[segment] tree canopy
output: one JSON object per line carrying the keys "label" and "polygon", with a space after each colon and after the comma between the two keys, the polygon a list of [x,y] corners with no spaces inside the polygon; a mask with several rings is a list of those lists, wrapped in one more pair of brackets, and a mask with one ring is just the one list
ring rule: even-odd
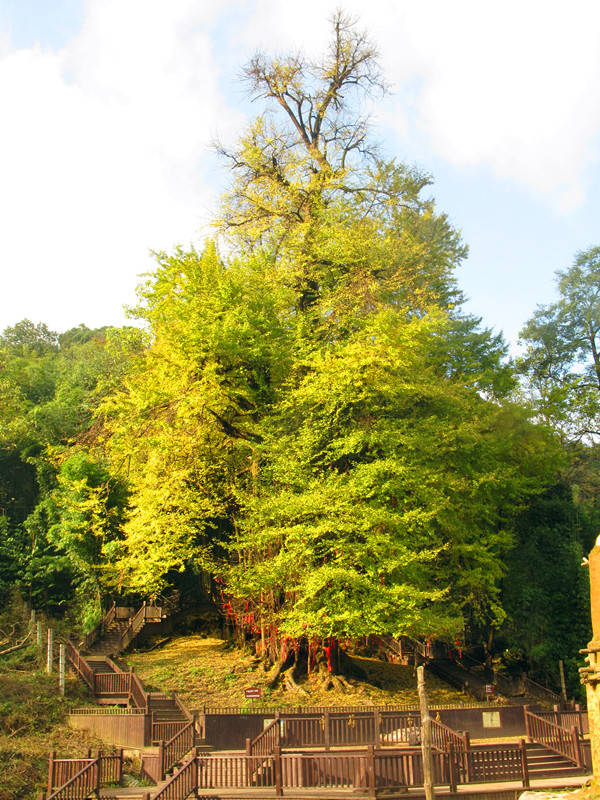
{"label": "tree canopy", "polygon": [[537,407],[548,421],[571,437],[593,439],[600,433],[600,343],[598,339],[600,331],[600,246],[577,253],[573,265],[568,269],[557,273],[559,299],[554,303],[539,307],[520,333],[527,349],[521,361],[521,367],[535,393]]}

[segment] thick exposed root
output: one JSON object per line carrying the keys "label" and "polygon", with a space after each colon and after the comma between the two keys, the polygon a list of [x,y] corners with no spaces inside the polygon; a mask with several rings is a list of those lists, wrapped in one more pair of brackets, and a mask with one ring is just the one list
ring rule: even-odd
{"label": "thick exposed root", "polygon": [[301,687],[297,684],[294,678],[293,673],[295,669],[295,665],[293,665],[281,673],[287,690],[297,692],[303,695],[308,695],[308,692]]}

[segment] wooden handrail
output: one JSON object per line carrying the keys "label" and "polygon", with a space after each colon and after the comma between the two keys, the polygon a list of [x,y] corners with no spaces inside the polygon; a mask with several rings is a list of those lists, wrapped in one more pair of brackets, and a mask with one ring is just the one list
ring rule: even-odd
{"label": "wooden handrail", "polygon": [[161,773],[163,778],[166,773],[194,746],[195,734],[195,729],[193,721],[192,721],[174,735],[168,742],[162,743],[160,748],[161,754]]}
{"label": "wooden handrail", "polygon": [[194,756],[175,773],[163,787],[154,797],[153,800],[172,800],[172,798],[180,798],[187,797],[197,789],[199,783],[198,778],[198,759]]}
{"label": "wooden handrail", "polygon": [[580,738],[577,726],[573,726],[570,730],[532,713],[525,708],[524,713],[527,735],[529,739],[548,748],[570,760],[580,768],[583,764],[582,755],[580,745]]}
{"label": "wooden handrail", "polygon": [[453,749],[458,752],[466,752],[469,748],[469,744],[468,735],[462,736],[452,729],[435,719],[431,719],[431,723],[432,745],[442,752],[447,752],[452,744]]}
{"label": "wooden handrail", "polygon": [[130,677],[129,692],[129,700],[133,703],[136,708],[143,709],[145,713],[148,713],[149,697],[136,673],[132,670],[128,673]]}
{"label": "wooden handrail", "polygon": [[100,788],[100,757],[97,757],[84,767],[62,786],[49,795],[45,800],[70,800],[77,797],[87,797],[91,792],[95,792],[97,796]]}
{"label": "wooden handrail", "polygon": [[248,756],[261,755],[270,755],[274,752],[274,748],[281,745],[281,728],[280,719],[276,718],[259,734],[252,740],[248,739],[246,745],[246,751]]}
{"label": "wooden handrail", "polygon": [[95,677],[93,671],[87,662],[71,642],[67,639],[65,654],[68,662],[74,670],[88,686],[93,693],[95,689]]}
{"label": "wooden handrail", "polygon": [[66,781],[68,781],[93,761],[99,760],[100,776],[99,783],[116,782],[121,781],[123,766],[123,751],[121,747],[115,754],[106,755],[98,752],[97,759],[93,758],[88,750],[88,758],[56,758],[53,751],[49,759],[48,782],[49,793],[57,788],[63,788]]}
{"label": "wooden handrail", "polygon": [[195,722],[195,718],[181,700],[179,696],[174,692],[173,693],[172,698],[178,708],[186,718],[190,722]]}

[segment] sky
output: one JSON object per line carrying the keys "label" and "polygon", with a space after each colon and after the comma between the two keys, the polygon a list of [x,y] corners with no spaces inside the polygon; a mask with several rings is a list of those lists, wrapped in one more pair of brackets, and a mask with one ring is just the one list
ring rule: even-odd
{"label": "sky", "polygon": [[[216,139],[232,145],[259,109],[248,102],[239,79],[241,68],[258,49],[279,56],[300,49],[318,57],[329,37],[328,20],[340,1],[321,0],[83,0],[0,0],[0,331],[26,317],[60,332],[84,322],[88,327],[127,324],[124,306],[134,304],[139,276],[153,269],[153,252],[201,244],[210,233],[217,200],[229,178],[211,146]],[[555,270],[569,268],[576,252],[600,243],[600,4],[596,0],[564,1],[371,0],[368,4],[347,0],[342,7],[355,16],[376,45],[391,92],[372,106],[374,136],[382,141],[385,154],[430,172],[437,206],[461,232],[471,251],[456,277],[468,300],[466,309],[505,336],[515,351],[519,330],[537,307],[555,299]]]}

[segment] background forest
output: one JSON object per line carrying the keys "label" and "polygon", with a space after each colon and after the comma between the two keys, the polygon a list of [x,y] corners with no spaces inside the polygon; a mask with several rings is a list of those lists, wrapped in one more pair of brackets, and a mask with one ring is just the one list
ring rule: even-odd
{"label": "background forest", "polygon": [[58,334],[25,319],[0,336],[0,598],[16,587],[39,609],[70,614],[87,630],[96,623],[108,598],[156,598],[177,589],[187,604],[211,601],[241,635],[257,640],[264,657],[277,662],[294,647],[385,634],[456,640],[493,651],[508,669],[526,667],[532,676],[558,684],[558,659],[564,659],[572,693],[578,683],[576,653],[590,639],[586,571],[579,565],[598,535],[598,446],[600,365],[595,341],[600,320],[600,247],[581,252],[559,278],[557,303],[538,309],[522,331],[523,356],[512,361],[502,338],[462,311],[456,272],[467,246],[429,195],[430,176],[384,155],[370,137],[364,102],[385,89],[372,45],[341,12],[333,19],[330,49],[318,63],[297,55],[282,60],[257,55],[244,71],[250,93],[264,108],[233,151],[218,148],[233,177],[218,214],[216,238],[199,249],[157,254],[157,269],[140,285],[135,327],[90,329],[83,326]]}

